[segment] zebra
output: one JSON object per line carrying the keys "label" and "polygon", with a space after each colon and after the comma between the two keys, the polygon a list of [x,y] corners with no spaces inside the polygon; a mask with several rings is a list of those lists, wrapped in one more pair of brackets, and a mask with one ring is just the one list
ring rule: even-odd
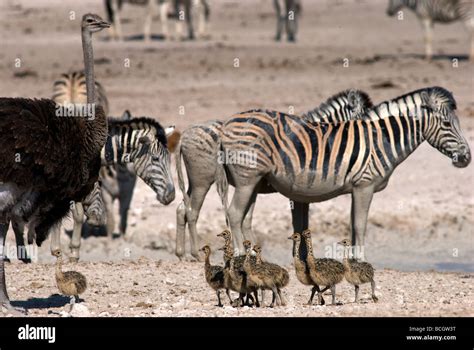
{"label": "zebra", "polygon": [[387,15],[392,16],[396,15],[404,6],[415,12],[416,15],[423,25],[425,33],[424,37],[425,45],[425,53],[426,59],[431,60],[433,55],[432,46],[432,29],[434,23],[449,23],[457,21],[463,21],[468,29],[471,37],[470,60],[474,60],[474,17],[473,4],[472,0],[389,0],[389,4],[387,10]]}
{"label": "zebra", "polygon": [[168,17],[169,7],[173,6],[177,18],[176,27],[177,34],[181,37],[182,31],[182,16],[186,22],[188,31],[188,40],[194,40],[195,38],[193,23],[193,7],[198,15],[198,35],[204,35],[209,21],[210,10],[207,0],[117,0],[104,0],[109,23],[113,23],[112,30],[112,36],[121,41],[123,40],[121,26],[121,10],[124,3],[128,3],[134,5],[147,6],[147,12],[144,24],[144,41],[151,41],[151,28],[153,15],[156,11],[156,6],[158,6],[162,28],[162,32],[165,37],[168,36]]}
{"label": "zebra", "polygon": [[[67,73],[63,73],[53,84],[53,94],[52,99],[59,104],[85,104],[87,100],[86,81],[84,71],[72,71]],[[104,87],[96,80],[95,83],[95,89],[97,97],[97,103],[104,107],[104,112],[107,116],[109,112],[109,104]]]}
{"label": "zebra", "polygon": [[[157,194],[157,200],[166,206],[175,199],[175,190],[170,167],[170,152],[173,152],[177,142],[174,138],[179,137],[179,133],[174,132],[174,127],[168,129],[168,134],[158,121],[145,117],[137,117],[130,120],[108,118],[108,137],[105,145],[101,152],[101,158],[102,166],[121,164],[133,167],[133,171]],[[73,231],[70,247],[71,251],[71,260],[75,261],[79,260],[79,254],[81,235],[81,229]],[[60,249],[59,242],[59,230],[54,230],[50,248],[52,253]],[[75,203],[75,210],[73,210],[73,216],[79,213],[77,218],[82,226],[82,203]],[[173,130],[173,134],[169,134]]]}
{"label": "zebra", "polygon": [[[180,144],[177,148],[176,157],[176,163],[179,187],[183,195],[183,201],[178,205],[176,213],[177,220],[176,243],[176,255],[181,259],[184,255],[186,223],[189,227],[191,247],[191,255],[198,259],[197,222],[203,202],[210,188],[217,178],[217,163],[221,130],[224,122],[217,120],[207,122],[194,125],[183,131]],[[369,96],[362,90],[346,90],[332,96],[318,107],[307,112],[301,116],[310,121],[340,122],[352,118],[360,118],[364,116],[364,112],[373,106]],[[252,216],[256,198],[256,194],[248,211],[243,224],[243,229],[247,237],[253,237],[252,228]],[[271,186],[264,182],[259,185],[258,193],[271,193],[275,191]],[[185,166],[188,180],[188,188],[186,191],[182,164],[182,160]],[[220,192],[221,186],[216,186]]]}
{"label": "zebra", "polygon": [[288,41],[292,42],[296,41],[296,37],[298,22],[298,18],[301,13],[301,0],[274,0],[274,6],[276,11],[277,23],[277,29],[275,39],[276,41],[280,41],[281,39],[283,28],[285,26]]}
{"label": "zebra", "polygon": [[366,117],[334,124],[309,122],[296,116],[270,111],[251,112],[236,115],[223,124],[221,135],[221,151],[227,153],[245,152],[255,154],[257,161],[254,167],[235,162],[221,165],[227,173],[235,188],[233,198],[226,212],[237,253],[242,253],[242,228],[246,210],[250,205],[256,189],[261,181],[267,181],[275,190],[294,201],[301,204],[301,208],[294,208],[300,218],[292,223],[295,232],[300,232],[303,227],[308,226],[308,203],[324,201],[349,192],[352,196],[351,228],[353,247],[358,243],[357,256],[364,260],[365,234],[369,209],[374,193],[383,190],[395,168],[413,152],[422,142],[426,141],[452,160],[453,165],[460,168],[467,167],[471,160],[469,144],[462,135],[456,111],[456,101],[450,92],[440,87],[431,87],[414,91],[396,98],[379,104],[369,110]]}

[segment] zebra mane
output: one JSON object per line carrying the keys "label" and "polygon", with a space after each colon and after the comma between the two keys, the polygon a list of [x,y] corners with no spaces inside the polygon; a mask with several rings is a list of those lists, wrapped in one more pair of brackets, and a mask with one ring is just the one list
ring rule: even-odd
{"label": "zebra mane", "polygon": [[147,129],[152,130],[155,136],[162,145],[167,146],[167,139],[164,128],[162,126],[157,120],[147,117],[135,117],[131,119],[127,120],[120,118],[109,117],[108,120],[109,133],[114,128],[126,127],[130,128],[134,130]]}
{"label": "zebra mane", "polygon": [[[456,110],[457,106],[456,102],[451,92],[450,92],[444,88],[437,86],[432,87],[424,88],[412,91],[389,100],[384,101],[373,107],[365,115],[370,119],[376,119],[385,118],[391,115],[391,113],[387,113],[387,105],[394,102],[396,103],[401,100],[406,102],[411,97],[415,95],[420,95],[423,93],[427,93],[432,99],[437,100],[444,106],[452,110]],[[372,114],[376,113],[376,117]]]}
{"label": "zebra mane", "polygon": [[371,99],[367,93],[361,90],[347,89],[336,94],[332,96],[322,103],[317,107],[307,112],[302,115],[303,118],[313,118],[312,115],[318,118],[325,116],[329,116],[333,114],[334,109],[339,110],[346,108],[350,108],[355,109],[354,106],[350,106],[351,102],[349,99],[350,95],[352,95],[358,99],[356,101],[358,109],[362,110],[366,110],[373,107],[373,103]]}

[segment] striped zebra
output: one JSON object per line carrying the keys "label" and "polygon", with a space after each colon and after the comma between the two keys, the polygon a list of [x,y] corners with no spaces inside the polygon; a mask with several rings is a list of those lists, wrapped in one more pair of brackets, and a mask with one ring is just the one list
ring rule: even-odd
{"label": "striped zebra", "polygon": [[[176,255],[180,258],[184,256],[186,223],[189,227],[192,256],[198,258],[198,243],[197,222],[203,202],[210,188],[218,177],[217,166],[220,138],[223,122],[215,120],[204,123],[193,125],[183,132],[176,154],[176,162],[179,186],[183,196],[183,200],[177,208]],[[370,98],[365,92],[358,90],[347,90],[333,96],[316,108],[305,113],[302,117],[310,121],[339,122],[353,118],[360,118],[372,105]],[[257,189],[243,223],[243,230],[247,237],[253,237],[252,228],[252,219],[257,193],[271,193],[275,190],[265,182],[261,182]],[[185,183],[181,160],[184,162],[188,180],[188,190],[185,189]],[[217,186],[219,192],[221,187]]]}
{"label": "striped zebra", "polygon": [[[242,228],[246,210],[250,205],[256,189],[261,181],[266,181],[278,192],[298,203],[321,202],[350,192],[352,196],[352,243],[359,246],[359,257],[364,258],[365,233],[369,208],[374,193],[383,190],[395,168],[413,152],[424,140],[450,158],[455,167],[466,167],[471,161],[469,145],[462,135],[456,112],[456,103],[451,93],[441,87],[432,87],[411,92],[395,99],[381,103],[369,110],[366,118],[351,120],[335,124],[309,122],[299,117],[270,111],[245,113],[234,116],[223,125],[221,134],[222,150],[225,154],[253,154],[257,160],[255,166],[249,166],[243,163],[226,163],[225,167],[235,188],[234,194],[227,213],[235,247],[242,253]],[[294,227],[297,233],[302,227]]]}
{"label": "striped zebra", "polygon": [[274,0],[274,6],[276,11],[277,23],[277,29],[275,39],[276,41],[280,41],[282,36],[283,27],[285,27],[288,42],[292,42],[296,41],[296,35],[298,27],[298,19],[301,13],[301,0]]}
{"label": "striped zebra", "polygon": [[[134,172],[157,194],[157,200],[166,205],[172,202],[175,197],[175,190],[170,167],[170,154],[178,142],[179,135],[176,131],[171,135],[167,135],[164,128],[157,121],[150,118],[142,117],[126,120],[109,118],[108,129],[108,138],[101,154],[102,167],[119,164],[132,167]],[[71,260],[78,260],[81,241],[81,230],[74,230],[71,242]],[[54,230],[51,248],[52,252],[60,248],[59,244],[59,230]],[[72,216],[78,214],[77,220],[83,220],[83,212],[81,203],[75,203],[75,209]]]}
{"label": "striped zebra", "polygon": [[472,0],[389,0],[389,5],[387,9],[387,14],[392,17],[399,12],[402,8],[406,7],[414,12],[423,25],[425,33],[424,37],[426,58],[430,60],[433,54],[432,47],[432,31],[434,23],[451,23],[457,21],[463,21],[470,33],[471,39],[470,60],[474,60],[474,6]]}
{"label": "striped zebra", "polygon": [[[85,75],[83,71],[73,71],[71,72],[62,74],[53,84],[53,94],[52,99],[59,104],[87,104],[87,99]],[[99,105],[103,106],[105,114],[108,115],[109,111],[109,105],[105,90],[101,84],[96,79],[95,83],[95,87],[97,102]]]}
{"label": "striped zebra", "polygon": [[168,15],[170,6],[174,8],[175,15],[178,19],[176,23],[176,31],[179,37],[182,33],[182,16],[186,22],[188,31],[188,39],[192,40],[195,39],[193,20],[193,12],[196,12],[198,16],[198,35],[204,35],[209,21],[209,6],[207,0],[116,0],[105,0],[105,6],[109,23],[114,23],[111,29],[113,37],[121,41],[123,40],[121,25],[121,13],[123,4],[125,3],[147,7],[146,16],[144,22],[144,41],[151,41],[151,28],[153,17],[158,8],[163,35],[168,37]]}

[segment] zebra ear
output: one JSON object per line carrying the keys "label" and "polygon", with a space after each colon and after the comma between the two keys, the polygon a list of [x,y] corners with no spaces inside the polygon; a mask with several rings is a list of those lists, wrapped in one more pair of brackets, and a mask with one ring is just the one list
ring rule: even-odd
{"label": "zebra ear", "polygon": [[175,125],[172,125],[165,128],[165,133],[166,137],[169,137],[175,130]]}
{"label": "zebra ear", "polygon": [[168,150],[172,153],[175,151],[178,145],[180,140],[181,134],[179,131],[175,130],[173,131],[171,135],[167,135],[167,142]]}
{"label": "zebra ear", "polygon": [[150,145],[151,143],[151,142],[150,138],[146,136],[141,136],[143,137],[140,137],[138,141],[143,144],[146,145]]}
{"label": "zebra ear", "polygon": [[354,110],[358,109],[358,108],[361,103],[359,94],[355,91],[354,90],[350,90],[347,96],[349,105],[352,110]]}
{"label": "zebra ear", "polygon": [[125,110],[122,115],[121,119],[125,120],[129,120],[132,119],[132,116],[129,110]]}
{"label": "zebra ear", "polygon": [[420,94],[420,95],[422,102],[423,107],[427,108],[433,111],[436,111],[437,109],[436,103],[435,102],[428,93],[427,91],[422,91]]}

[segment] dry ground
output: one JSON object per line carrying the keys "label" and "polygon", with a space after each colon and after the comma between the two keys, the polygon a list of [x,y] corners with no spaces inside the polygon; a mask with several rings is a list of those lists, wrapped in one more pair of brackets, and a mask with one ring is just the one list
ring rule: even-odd
{"label": "dry ground", "polygon": [[[107,89],[112,115],[120,115],[125,108],[135,114],[155,117],[164,125],[175,124],[180,130],[195,122],[228,117],[237,112],[260,107],[286,111],[293,106],[296,113],[306,111],[340,90],[354,87],[365,90],[378,102],[421,87],[439,85],[452,91],[458,103],[458,113],[464,133],[471,144],[474,138],[473,66],[464,59],[468,50],[469,36],[461,24],[435,26],[435,60],[429,63],[422,60],[423,47],[420,26],[414,15],[407,13],[403,21],[386,17],[384,1],[303,1],[304,11],[297,44],[275,43],[273,9],[269,0],[213,0],[211,37],[193,42],[155,40],[148,45],[137,39],[120,43],[107,41],[103,33],[95,42],[96,76]],[[352,304],[352,288],[345,283],[339,288],[338,297],[344,306],[302,307],[308,292],[293,277],[286,294],[290,302],[288,307],[274,310],[217,309],[212,291],[205,287],[201,263],[190,262],[180,263],[173,255],[175,234],[175,209],[182,197],[179,192],[175,202],[166,207],[156,202],[153,193],[140,181],[134,197],[127,240],[94,237],[84,240],[80,263],[74,267],[88,276],[89,289],[83,296],[89,311],[95,315],[262,315],[472,315],[473,305],[473,167],[456,169],[438,152],[425,143],[395,171],[386,190],[376,195],[370,212],[367,241],[368,257],[378,269],[377,278],[380,303]],[[81,68],[82,56],[78,26],[81,15],[88,10],[104,15],[102,0],[9,0],[0,4],[0,96],[49,97],[53,81],[61,72]],[[31,315],[46,315],[52,302],[54,312],[61,311],[66,299],[49,296],[55,292],[52,261],[47,242],[35,253],[39,263],[26,266],[15,262],[7,266],[7,279],[12,299],[28,303]],[[254,227],[263,245],[265,258],[291,267],[291,245],[285,238],[292,232],[288,201],[279,194],[259,197],[254,217]],[[311,227],[316,231],[315,252],[321,257],[334,242],[348,235],[350,197],[344,196],[311,207]],[[220,244],[215,236],[224,226],[223,214],[215,191],[211,190],[202,210],[199,225],[201,240],[216,249]],[[124,32],[131,36],[141,33],[142,8],[127,7]],[[69,238],[64,234],[63,243],[66,252]],[[21,67],[15,67],[16,58],[21,58]],[[344,58],[349,58],[349,67],[343,67]],[[240,65],[237,69],[232,65],[237,57]],[[160,26],[156,23],[152,31],[158,33]],[[70,20],[71,11],[75,11],[76,19]],[[367,301],[367,285],[362,294]],[[222,258],[214,254],[213,262]]]}

